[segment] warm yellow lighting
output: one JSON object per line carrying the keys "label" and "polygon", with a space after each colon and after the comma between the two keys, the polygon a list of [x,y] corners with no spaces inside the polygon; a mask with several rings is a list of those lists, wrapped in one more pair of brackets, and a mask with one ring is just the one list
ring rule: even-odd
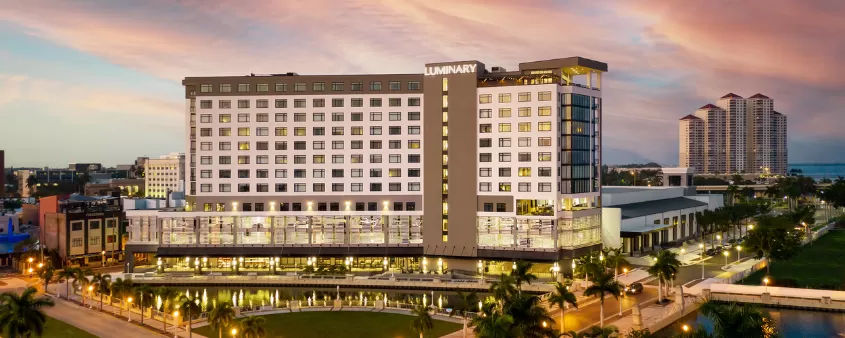
{"label": "warm yellow lighting", "polygon": [[88,289],[89,292],[93,291],[93,286],[89,286]]}
{"label": "warm yellow lighting", "polygon": [[28,271],[31,275],[33,273],[33,269],[31,268],[29,268]]}
{"label": "warm yellow lighting", "polygon": [[770,281],[768,277],[767,277],[763,279],[764,284],[767,285],[768,285],[768,284]]}
{"label": "warm yellow lighting", "polygon": [[30,257],[29,259],[28,257],[28,262],[31,263],[34,261],[34,258]]}
{"label": "warm yellow lighting", "polygon": [[132,303],[133,299],[132,297],[128,297],[127,301],[128,303]]}
{"label": "warm yellow lighting", "polygon": [[736,249],[737,251],[741,251],[742,247],[741,249],[741,246],[737,246]]}
{"label": "warm yellow lighting", "polygon": [[727,251],[723,251],[723,255],[727,257],[728,255],[729,257],[729,251],[725,250]]}
{"label": "warm yellow lighting", "polygon": [[686,252],[685,248],[681,248],[680,252],[682,253],[682,254]]}
{"label": "warm yellow lighting", "polygon": [[178,317],[179,315],[179,311],[177,310],[175,311],[174,311],[173,315],[174,317]]}
{"label": "warm yellow lighting", "polygon": [[104,255],[107,253],[104,251],[103,250],[101,254]]}
{"label": "warm yellow lighting", "polygon": [[628,271],[628,269],[627,268],[623,268],[623,273],[627,273]]}
{"label": "warm yellow lighting", "polygon": [[697,246],[701,249],[704,248],[704,244],[702,243],[701,243]]}
{"label": "warm yellow lighting", "polygon": [[754,225],[753,224],[749,224],[748,227],[749,230],[753,230],[754,229]]}
{"label": "warm yellow lighting", "polygon": [[44,264],[43,263],[39,263],[38,266],[39,269],[43,267]]}
{"label": "warm yellow lighting", "polygon": [[688,325],[684,324],[682,327],[682,330],[685,332],[689,332],[690,328]]}
{"label": "warm yellow lighting", "polygon": [[543,321],[542,324],[542,325],[545,329],[548,325],[546,321]]}
{"label": "warm yellow lighting", "polygon": [[231,335],[234,336],[236,335],[238,331],[236,330],[238,329],[234,328],[231,331]]}

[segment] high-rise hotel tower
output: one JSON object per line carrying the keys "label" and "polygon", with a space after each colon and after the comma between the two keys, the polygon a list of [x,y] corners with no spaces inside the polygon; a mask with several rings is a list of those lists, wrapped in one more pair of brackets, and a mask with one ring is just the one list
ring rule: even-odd
{"label": "high-rise hotel tower", "polygon": [[130,212],[129,266],[162,264],[163,269],[204,269],[228,271],[237,267],[281,271],[301,268],[309,263],[330,266],[351,263],[353,268],[415,271],[476,270],[481,263],[488,269],[522,259],[569,267],[568,260],[601,247],[600,175],[601,155],[601,79],[607,64],[578,57],[559,59],[521,63],[515,72],[470,61],[425,64],[423,74],[312,75],[284,74],[185,78],[186,170],[187,209],[183,210]]}

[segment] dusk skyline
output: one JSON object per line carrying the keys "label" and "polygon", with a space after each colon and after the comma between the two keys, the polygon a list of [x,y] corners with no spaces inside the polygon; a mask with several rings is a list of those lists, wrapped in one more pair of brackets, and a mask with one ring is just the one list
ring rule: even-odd
{"label": "dusk skyline", "polygon": [[192,76],[295,72],[302,74],[422,73],[424,63],[454,60],[478,60],[490,67],[516,68],[518,62],[576,55],[608,63],[610,69],[604,79],[604,161],[610,164],[651,161],[674,165],[678,160],[678,119],[730,91],[745,97],[760,93],[775,99],[775,110],[789,116],[789,162],[845,162],[845,154],[839,150],[845,137],[838,127],[845,124],[844,103],[845,43],[837,34],[845,29],[845,3],[838,1],[719,1],[682,3],[666,0],[620,1],[521,1],[519,6],[510,1],[362,1],[255,2],[246,7],[239,1],[200,2],[60,1],[41,0],[0,6],[0,37],[5,43],[0,55],[0,113],[4,128],[0,129],[0,149],[6,150],[6,166],[63,167],[72,162],[99,162],[109,165],[130,163],[138,156],[156,157],[175,151],[184,152],[184,94],[180,79]]}

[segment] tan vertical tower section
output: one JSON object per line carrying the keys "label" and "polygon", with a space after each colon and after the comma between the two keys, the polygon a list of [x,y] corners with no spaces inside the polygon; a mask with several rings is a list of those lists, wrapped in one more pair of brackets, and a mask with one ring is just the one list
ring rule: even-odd
{"label": "tan vertical tower section", "polygon": [[[477,76],[484,72],[484,64],[477,61],[455,62],[427,64],[424,77],[423,162],[424,205],[423,230],[424,254],[434,256],[449,256],[458,257],[475,256],[477,252],[476,242],[477,158]],[[448,215],[443,215],[444,201],[448,206]],[[443,140],[448,141],[448,150],[444,151]],[[443,168],[448,169],[448,178],[444,179]],[[448,227],[443,226],[443,218],[448,219]],[[443,154],[448,154],[448,161],[444,163]],[[444,183],[448,183],[448,191],[444,191]],[[444,77],[448,84],[444,92]],[[444,136],[445,126],[449,134]],[[444,106],[444,95],[448,103]],[[444,111],[448,118],[444,121]]]}

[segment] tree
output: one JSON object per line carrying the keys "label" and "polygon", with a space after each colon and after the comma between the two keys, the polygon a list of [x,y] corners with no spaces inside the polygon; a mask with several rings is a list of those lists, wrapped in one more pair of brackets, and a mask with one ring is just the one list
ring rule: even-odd
{"label": "tree", "polygon": [[[100,294],[100,311],[102,311],[103,305],[103,298],[104,294],[111,291],[111,277],[109,274],[95,273],[92,277],[91,283],[95,286],[96,291]],[[113,302],[113,300],[110,301]]]}
{"label": "tree", "polygon": [[461,301],[461,306],[454,309],[448,314],[451,316],[459,315],[462,319],[463,325],[462,333],[465,338],[467,335],[467,328],[468,320],[470,313],[475,312],[471,310],[473,310],[478,298],[474,292],[467,294],[458,291],[457,293],[458,297]]}
{"label": "tree", "polygon": [[628,332],[629,333],[625,335],[625,338],[653,338],[653,336],[649,329],[645,328],[647,329],[637,330],[632,330]]}
{"label": "tree", "polygon": [[601,269],[601,267],[595,258],[591,255],[583,256],[579,257],[576,263],[575,269],[574,273],[579,275],[584,273],[585,280],[589,279],[589,275],[598,273]]}
{"label": "tree", "polygon": [[55,269],[51,266],[49,265],[39,271],[39,276],[42,280],[44,283],[44,292],[47,293],[48,286],[54,277],[55,273]]}
{"label": "tree", "polygon": [[218,330],[219,338],[222,338],[222,332],[224,328],[232,325],[235,321],[235,313],[234,308],[231,302],[226,301],[226,302],[217,303],[219,304],[209,313],[208,321],[211,326],[212,330]]}
{"label": "tree", "polygon": [[754,253],[757,259],[764,258],[768,259],[767,270],[768,273],[773,260],[787,259],[793,256],[800,247],[801,240],[800,233],[793,230],[795,224],[786,216],[779,216],[761,215],[756,218],[757,225],[754,230],[749,232],[747,240],[744,244],[749,252]]}
{"label": "tree", "polygon": [[69,292],[71,284],[70,280],[77,277],[78,273],[75,268],[66,268],[59,272],[57,277],[59,282],[66,281],[66,299],[70,300],[70,294]]}
{"label": "tree", "polygon": [[748,304],[739,305],[735,303],[722,303],[711,301],[705,301],[698,310],[712,320],[714,332],[717,338],[739,337],[748,338],[759,338],[770,337],[775,333],[771,319],[767,314],[756,307]]}
{"label": "tree", "polygon": [[619,266],[629,265],[629,263],[622,252],[622,247],[617,248],[606,248],[602,250],[605,258],[605,264],[610,267],[613,267],[614,271],[614,276],[618,276]]}
{"label": "tree", "polygon": [[514,319],[510,315],[496,311],[494,304],[486,304],[483,308],[482,315],[475,317],[472,321],[473,331],[478,338],[508,338],[513,337],[511,329],[514,323]]}
{"label": "tree", "polygon": [[[112,301],[115,296],[121,299],[129,295],[133,294],[133,284],[131,279],[127,279],[117,278],[112,284],[110,289]],[[118,306],[119,311],[119,315],[122,315],[123,306]]]}
{"label": "tree", "polygon": [[162,305],[160,309],[162,313],[163,325],[163,329],[166,333],[166,319],[170,312],[175,307],[174,304],[179,293],[174,289],[169,287],[165,287],[161,286],[156,290],[156,294],[160,297],[162,301]]}
{"label": "tree", "polygon": [[431,316],[428,311],[427,307],[423,305],[417,305],[412,309],[411,313],[414,318],[413,319],[411,325],[412,330],[420,334],[420,338],[421,338],[425,335],[423,334],[433,328],[433,322]]}
{"label": "tree", "polygon": [[134,294],[139,300],[138,304],[141,311],[141,325],[143,325],[145,315],[144,314],[144,310],[147,305],[152,306],[154,295],[154,291],[150,285],[146,284],[141,284],[134,289]]}
{"label": "tree", "polygon": [[84,194],[84,189],[85,185],[91,182],[91,177],[90,175],[87,171],[77,175],[77,179],[76,180],[77,184],[79,187],[79,192],[80,194]]}
{"label": "tree", "polygon": [[514,324],[512,329],[517,337],[537,337],[535,338],[553,336],[554,331],[550,324],[555,322],[548,314],[548,310],[541,305],[542,302],[539,296],[527,294],[518,294],[510,299],[507,303],[504,311],[513,318]]}
{"label": "tree", "polygon": [[728,203],[728,205],[733,205],[736,197],[739,191],[739,189],[736,185],[732,184],[730,184],[727,189],[726,192],[726,196]]}
{"label": "tree", "polygon": [[769,185],[771,186],[767,186],[766,190],[764,191],[764,195],[770,199],[770,201],[773,201],[777,199],[781,196],[783,196],[783,194],[780,190],[776,185]]}
{"label": "tree", "polygon": [[606,338],[617,337],[619,332],[618,328],[612,325],[606,326],[592,326],[587,333],[587,337],[594,338]]}
{"label": "tree", "polygon": [[40,337],[44,331],[44,325],[47,318],[43,309],[54,305],[53,300],[46,296],[36,298],[37,290],[32,287],[28,287],[19,295],[14,292],[5,292],[0,295],[0,322],[3,332],[7,333],[9,337],[28,337],[34,335]]}
{"label": "tree", "polygon": [[514,295],[518,293],[518,292],[515,286],[516,281],[514,277],[503,274],[501,274],[500,279],[491,283],[489,290],[500,304],[502,304],[508,299]]}
{"label": "tree", "polygon": [[80,287],[82,291],[81,290],[82,305],[85,306],[85,293],[87,290],[88,285],[89,287],[90,282],[87,276],[92,275],[92,270],[87,268],[83,269],[80,268],[75,270],[77,274],[74,279],[74,287]]}
{"label": "tree", "polygon": [[39,181],[35,175],[30,175],[26,180],[25,184],[31,195],[33,193],[33,189],[38,185]]}
{"label": "tree", "polygon": [[566,305],[568,304],[576,308],[578,307],[577,303],[577,299],[574,293],[570,292],[567,286],[559,282],[555,283],[555,289],[551,295],[548,299],[548,303],[560,309],[560,323],[561,331],[565,331],[565,313]]}
{"label": "tree", "polygon": [[622,288],[621,284],[614,280],[614,276],[603,272],[596,274],[592,281],[593,282],[584,292],[584,296],[598,296],[600,303],[600,326],[604,327],[604,309],[603,304],[605,299],[605,295],[609,294],[618,299],[621,294]]}
{"label": "tree", "polygon": [[[195,314],[200,312],[201,309],[198,303],[199,299],[193,299],[185,295],[184,295],[179,298],[176,307],[185,313],[184,317],[188,324],[187,330],[190,338],[192,336],[191,321],[191,316],[192,312]],[[245,328],[242,337],[248,337]],[[259,336],[251,336],[254,337],[261,337]]]}
{"label": "tree", "polygon": [[[706,329],[703,325],[699,325],[696,329],[692,329],[688,332],[682,332],[678,335],[674,338],[714,338]],[[650,338],[648,337],[642,337],[645,338]]]}
{"label": "tree", "polygon": [[652,275],[658,277],[659,287],[658,301],[661,302],[665,299],[662,291],[662,287],[667,285],[669,280],[674,280],[676,274],[681,264],[677,257],[677,253],[667,250],[663,250],[658,253],[650,255],[653,259],[654,264],[648,268],[647,272]]}
{"label": "tree", "polygon": [[533,267],[533,263],[521,261],[515,263],[516,268],[511,271],[511,276],[513,276],[515,280],[517,289],[520,290],[523,282],[530,285],[532,281],[537,279],[538,277],[534,274],[530,272],[531,268]]}
{"label": "tree", "polygon": [[243,338],[261,338],[266,336],[266,331],[264,326],[266,321],[265,317],[255,316],[248,316],[250,317],[243,318],[240,322],[241,330]]}

